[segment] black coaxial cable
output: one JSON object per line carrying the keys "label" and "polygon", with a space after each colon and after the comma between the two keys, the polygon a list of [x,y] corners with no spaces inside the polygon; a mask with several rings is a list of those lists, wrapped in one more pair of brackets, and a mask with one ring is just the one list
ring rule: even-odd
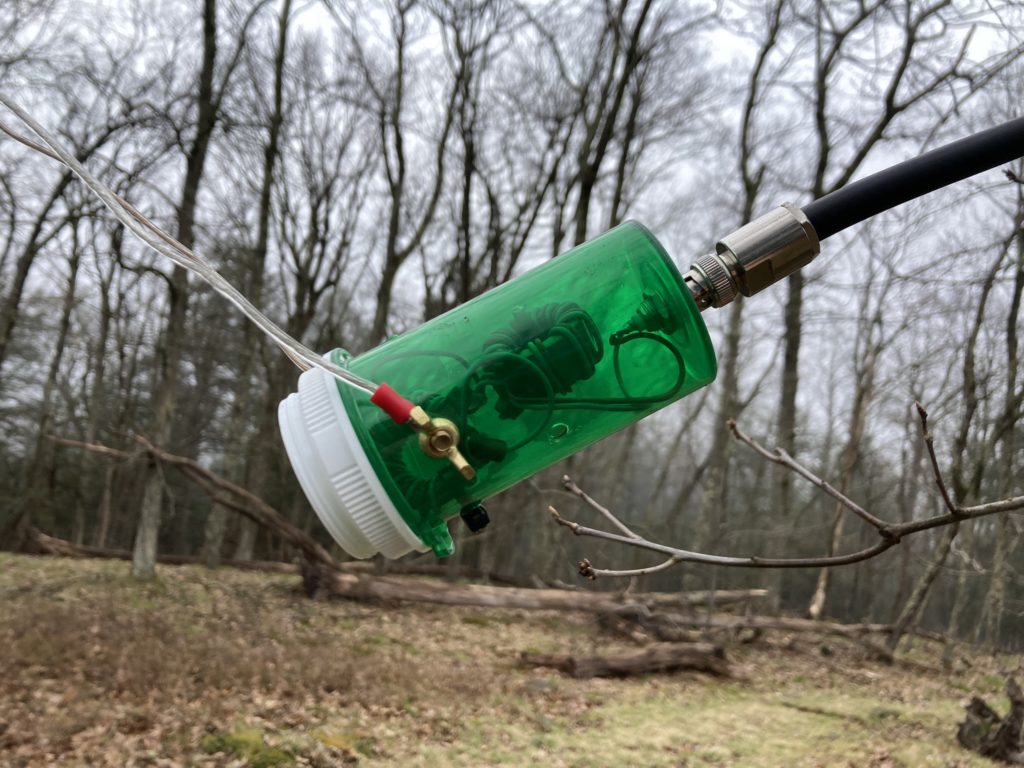
{"label": "black coaxial cable", "polygon": [[943,146],[849,184],[803,207],[803,211],[814,228],[820,241],[855,224],[899,205],[974,175],[1024,156],[1024,117],[1020,117]]}

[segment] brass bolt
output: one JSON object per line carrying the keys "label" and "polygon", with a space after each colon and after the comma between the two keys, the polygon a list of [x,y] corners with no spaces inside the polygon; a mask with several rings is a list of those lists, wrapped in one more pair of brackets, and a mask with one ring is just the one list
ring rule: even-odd
{"label": "brass bolt", "polygon": [[421,448],[426,453],[434,458],[447,458],[449,451],[458,446],[459,432],[455,424],[448,419],[434,418],[420,431],[419,438]]}
{"label": "brass bolt", "polygon": [[435,451],[441,454],[447,454],[454,446],[454,441],[452,435],[446,431],[438,431],[430,436],[429,440],[431,448]]}

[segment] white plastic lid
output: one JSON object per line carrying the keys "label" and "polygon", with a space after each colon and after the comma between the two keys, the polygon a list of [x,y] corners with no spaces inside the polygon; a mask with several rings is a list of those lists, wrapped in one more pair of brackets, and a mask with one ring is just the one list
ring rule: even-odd
{"label": "white plastic lid", "polygon": [[403,520],[383,488],[360,443],[344,406],[334,378],[320,369],[310,369],[299,377],[298,390],[280,403],[278,415],[283,439],[289,459],[305,494],[319,518],[339,545],[353,557],[368,558],[379,552],[390,558],[399,557],[413,550],[424,551],[429,550]]}

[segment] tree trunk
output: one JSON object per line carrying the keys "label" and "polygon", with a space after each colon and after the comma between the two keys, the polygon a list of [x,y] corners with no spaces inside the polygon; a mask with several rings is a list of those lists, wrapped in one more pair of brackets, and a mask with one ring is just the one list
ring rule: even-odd
{"label": "tree trunk", "polygon": [[[279,152],[280,134],[284,119],[283,96],[285,63],[287,58],[288,29],[291,15],[292,0],[284,0],[280,11],[277,42],[274,61],[274,85],[272,110],[269,118],[267,142],[264,148],[262,176],[258,207],[258,228],[256,245],[249,265],[248,298],[258,307],[262,302],[275,172]],[[251,377],[263,342],[259,330],[249,322],[243,325],[242,352],[229,424],[229,440],[236,440],[243,433],[246,420],[251,417]],[[220,562],[227,515],[227,509],[215,503],[211,509],[204,532],[203,556],[208,567],[215,568]],[[228,479],[239,483],[242,479],[244,458],[247,452],[238,440],[236,450],[229,450],[225,472]],[[252,559],[254,538],[250,521],[242,517],[239,553],[246,559]]]}
{"label": "tree trunk", "polygon": [[[203,57],[199,80],[196,132],[186,159],[186,168],[178,214],[177,240],[187,247],[193,246],[198,195],[211,139],[218,117],[218,105],[214,102],[213,81],[215,71],[217,35],[216,0],[203,0]],[[188,303],[188,277],[185,268],[176,265],[170,280],[167,317],[158,354],[157,381],[153,399],[153,419],[149,433],[158,445],[168,445],[171,432],[172,418],[179,392],[179,370],[183,350]],[[159,469],[154,462],[149,462],[145,474],[145,487],[136,535],[131,573],[137,578],[154,578],[157,547],[163,499],[163,481]]]}
{"label": "tree trunk", "polygon": [[0,309],[0,370],[2,370],[10,340],[18,319],[21,299],[30,270],[43,245],[57,235],[62,228],[68,224],[67,219],[56,225],[47,234],[43,231],[50,213],[70,183],[73,177],[70,171],[65,171],[51,192],[47,200],[33,222],[27,241],[16,262],[9,290]]}
{"label": "tree trunk", "polygon": [[243,561],[253,559],[255,552],[255,547],[257,531],[256,525],[250,520],[243,518],[239,520],[238,538],[233,555],[233,559]]}
{"label": "tree trunk", "polygon": [[111,501],[113,481],[115,466],[111,465],[106,468],[104,475],[103,487],[100,500],[96,533],[93,541],[93,545],[100,548],[106,548],[111,518]]}
{"label": "tree trunk", "polygon": [[[725,527],[724,513],[727,508],[728,468],[734,442],[726,426],[727,421],[738,417],[740,412],[738,389],[739,368],[738,363],[741,338],[744,302],[740,296],[730,307],[722,360],[722,374],[719,386],[719,396],[713,428],[712,444],[707,459],[708,468],[705,478],[704,491],[701,502],[701,516],[694,547],[699,551],[712,551],[719,546],[722,531]],[[686,500],[679,499],[675,509],[681,509]]]}
{"label": "tree trunk", "polygon": [[[91,443],[96,441],[102,416],[106,379],[107,347],[110,336],[112,317],[110,291],[113,283],[115,270],[121,259],[124,228],[117,224],[111,235],[110,254],[105,254],[110,260],[106,271],[101,267],[99,252],[96,256],[97,269],[99,273],[100,305],[99,327],[90,353],[93,361],[91,368],[91,382],[87,407],[87,418],[84,436],[85,442]],[[101,517],[92,536],[97,537],[102,529],[105,538],[109,522],[109,468],[103,470],[105,481],[98,499],[92,486],[95,476],[101,471],[96,457],[90,453],[83,457],[84,469],[77,481],[77,495],[84,498],[89,506],[95,503]],[[87,515],[83,508],[82,513],[83,521],[82,539],[74,543],[84,544]]]}
{"label": "tree trunk", "polygon": [[[792,456],[796,456],[796,402],[799,379],[799,353],[801,341],[802,325],[801,319],[804,279],[800,271],[787,278],[787,299],[784,312],[784,342],[782,382],[778,407],[777,436],[778,446]],[[794,513],[792,495],[792,473],[782,467],[774,469],[775,477],[775,508],[784,521],[791,519]]]}
{"label": "tree trunk", "polygon": [[[920,489],[918,479],[923,477],[922,471],[925,443],[917,433],[913,406],[907,406],[906,443],[913,446],[909,463],[904,461],[901,475],[899,499],[900,522],[908,522],[915,517]],[[904,541],[900,547],[900,566],[898,586],[888,618],[895,621],[898,617],[898,611],[910,587],[910,570],[913,541]]]}
{"label": "tree trunk", "polygon": [[943,528],[941,539],[937,544],[931,561],[916,583],[892,628],[886,643],[890,650],[895,651],[902,637],[916,619],[926,600],[932,586],[944,567],[953,543],[959,530],[959,523]]}
{"label": "tree trunk", "polygon": [[[20,549],[36,514],[47,505],[45,482],[50,473],[53,461],[53,449],[49,436],[53,429],[54,413],[54,398],[67,341],[74,307],[81,253],[77,233],[73,238],[68,264],[69,270],[67,287],[64,294],[57,334],[44,384],[34,447],[29,464],[25,490],[3,537],[14,551]],[[78,222],[76,218],[72,223],[73,231],[77,232]]]}
{"label": "tree trunk", "polygon": [[[1014,465],[1017,453],[1017,424],[1019,417],[1017,386],[1019,366],[1019,331],[1018,326],[1024,289],[1024,183],[1017,184],[1017,205],[1014,220],[1017,229],[1016,242],[1017,256],[1013,291],[1006,323],[1006,348],[1007,378],[1000,427],[1004,434],[1000,467],[999,487],[1004,494],[1011,492],[1014,484],[1019,481]],[[994,555],[989,589],[985,599],[983,618],[978,624],[990,646],[994,648],[999,646],[1006,588],[1012,544],[1016,542],[1010,535],[1010,519],[1008,514],[1001,514],[997,522],[996,547]]]}
{"label": "tree trunk", "polygon": [[765,590],[728,590],[715,593],[700,591],[677,593],[638,593],[624,594],[561,589],[541,589],[493,586],[473,584],[454,584],[444,581],[430,581],[398,576],[383,576],[351,573],[331,568],[321,570],[317,576],[321,593],[325,596],[343,599],[415,602],[457,606],[472,606],[529,610],[575,611],[587,613],[617,613],[623,611],[651,611],[671,608],[683,610],[706,605],[713,599],[718,605],[742,605],[765,596]]}
{"label": "tree trunk", "polygon": [[[849,490],[860,455],[860,446],[866,430],[868,414],[873,397],[876,364],[883,340],[878,339],[872,348],[862,353],[866,360],[857,363],[856,389],[854,394],[847,439],[840,458],[839,492],[846,495]],[[817,620],[824,616],[832,570],[824,567],[819,573],[815,590],[807,610],[808,618]],[[839,550],[842,540],[844,524],[849,511],[837,504],[827,551],[829,557]],[[864,328],[870,334],[874,325],[873,321]],[[865,301],[870,297],[870,283]]]}
{"label": "tree trunk", "polygon": [[[942,657],[943,666],[947,669],[951,668],[960,634],[961,617],[968,599],[969,586],[968,584],[971,567],[967,562],[961,562],[958,567],[957,577],[953,603],[947,622],[946,641]],[[966,560],[972,560],[975,547],[975,531],[970,521],[964,529],[964,534],[961,538],[961,545]]]}

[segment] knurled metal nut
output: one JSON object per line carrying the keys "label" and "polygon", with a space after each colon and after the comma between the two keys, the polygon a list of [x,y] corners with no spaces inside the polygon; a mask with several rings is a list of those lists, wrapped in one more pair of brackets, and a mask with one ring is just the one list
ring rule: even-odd
{"label": "knurled metal nut", "polygon": [[706,275],[710,283],[710,287],[714,297],[713,305],[719,307],[729,303],[735,299],[737,293],[736,284],[728,270],[716,254],[710,253],[698,260],[695,265],[702,273]]}

